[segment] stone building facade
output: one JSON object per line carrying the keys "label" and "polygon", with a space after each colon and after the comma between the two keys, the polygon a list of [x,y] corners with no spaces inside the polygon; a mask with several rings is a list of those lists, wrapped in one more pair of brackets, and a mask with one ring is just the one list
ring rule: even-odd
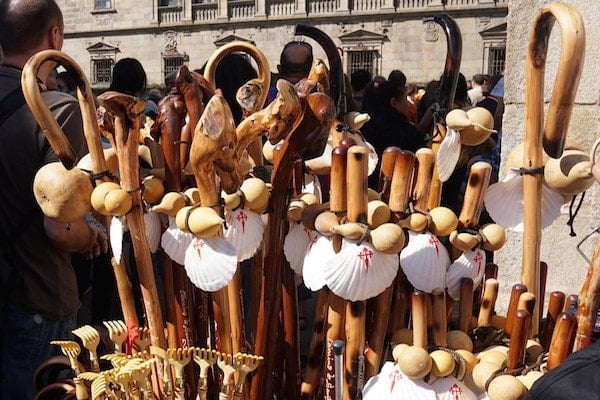
{"label": "stone building facade", "polygon": [[[439,25],[425,20],[441,10],[455,18],[463,37],[461,70],[468,79],[475,73],[496,73],[504,68],[506,44],[506,22],[509,0],[229,0],[57,0],[64,13],[66,37],[64,51],[75,59],[87,74],[94,88],[101,90],[109,85],[111,66],[122,57],[134,57],[142,62],[148,75],[149,86],[161,86],[167,73],[186,63],[191,69],[200,68],[219,46],[233,40],[245,40],[253,43],[266,55],[272,71],[276,71],[280,52],[286,42],[300,38],[294,36],[294,26],[298,23],[314,25],[329,35],[339,47],[343,56],[344,72],[349,73],[358,68],[369,68],[374,75],[386,75],[393,69],[403,69],[410,82],[423,84],[439,77],[443,70],[446,51],[446,39]],[[312,43],[317,57],[326,58],[319,45]]]}

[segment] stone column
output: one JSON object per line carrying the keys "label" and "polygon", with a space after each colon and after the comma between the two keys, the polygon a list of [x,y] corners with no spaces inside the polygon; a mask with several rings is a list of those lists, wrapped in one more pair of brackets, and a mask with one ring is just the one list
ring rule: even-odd
{"label": "stone column", "polygon": [[159,22],[158,17],[159,12],[158,8],[159,4],[159,0],[152,0],[152,18],[150,22],[151,25],[158,25]]}
{"label": "stone column", "polygon": [[183,10],[182,23],[187,24],[191,24],[193,19],[192,16],[192,0],[183,0]]}
{"label": "stone column", "polygon": [[266,0],[255,0],[255,16],[258,17],[262,17],[262,18],[266,17]]}
{"label": "stone column", "polygon": [[228,18],[228,1],[226,0],[218,0],[218,10],[217,19],[222,19],[227,20]]}
{"label": "stone column", "polygon": [[294,14],[296,14],[306,16],[307,14],[307,4],[306,0],[297,0],[296,3],[296,8],[294,12]]}

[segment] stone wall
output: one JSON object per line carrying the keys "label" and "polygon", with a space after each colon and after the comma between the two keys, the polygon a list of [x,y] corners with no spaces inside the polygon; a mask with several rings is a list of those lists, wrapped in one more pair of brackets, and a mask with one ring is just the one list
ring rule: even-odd
{"label": "stone wall", "polygon": [[[577,247],[587,234],[600,225],[598,206],[599,198],[598,185],[594,184],[586,194],[581,208],[573,226],[577,236],[570,236],[570,229],[567,225],[568,216],[568,204],[563,207],[563,214],[549,227],[542,231],[540,259],[548,264],[547,294],[558,289],[568,294],[579,294],[589,263],[578,253]],[[527,106],[525,102],[527,86],[526,77],[526,56],[529,33],[540,8],[551,2],[539,0],[513,0],[509,4],[507,50],[506,87],[505,95],[506,109],[504,116],[502,152],[503,160],[515,145],[524,141],[525,111]],[[567,0],[562,2],[570,4],[579,10],[583,17],[586,33],[586,48],[584,66],[567,137],[580,145],[587,152],[598,136],[599,121],[598,106],[600,79],[595,61],[600,53],[600,49],[597,45],[600,32],[597,25],[600,15],[596,0]],[[511,286],[520,281],[523,242],[521,234],[512,233],[506,246],[497,253],[496,262],[499,267],[500,293],[497,310],[505,310]],[[561,50],[559,26],[557,22],[552,30],[546,64],[545,99],[546,110],[553,86]],[[598,237],[596,233],[580,245],[581,251],[590,259]]]}

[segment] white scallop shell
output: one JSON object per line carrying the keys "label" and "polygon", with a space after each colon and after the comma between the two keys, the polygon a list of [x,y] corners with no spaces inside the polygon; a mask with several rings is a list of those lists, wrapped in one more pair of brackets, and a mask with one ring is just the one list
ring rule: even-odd
{"label": "white scallop shell", "polygon": [[169,216],[169,225],[162,235],[161,240],[161,245],[167,255],[175,262],[180,265],[184,265],[186,251],[194,237],[191,233],[181,231],[176,225],[174,217]]}
{"label": "white scallop shell", "polygon": [[239,208],[235,210],[230,210],[225,212],[226,228],[224,237],[234,246],[237,256],[239,262],[243,261],[252,257],[260,247],[263,241],[263,237],[265,226],[260,215],[245,208]]}
{"label": "white scallop shell", "polygon": [[322,200],[322,191],[320,182],[318,176],[311,172],[309,172],[304,174],[304,183],[302,193],[311,193],[317,197],[319,204]]}
{"label": "white scallop shell", "polygon": [[121,262],[123,243],[123,239],[124,233],[127,229],[124,217],[112,216],[109,229],[110,242],[111,250],[114,257],[117,262]]}
{"label": "white scallop shell", "polygon": [[404,375],[393,363],[388,361],[383,366],[379,374],[372,377],[368,380],[363,389],[363,400],[436,400],[436,394],[432,387],[422,380],[413,380]]}
{"label": "white scallop shell", "polygon": [[194,285],[202,290],[209,292],[215,292],[225,287],[232,279],[237,269],[237,257],[233,245],[223,238],[216,236],[206,238],[200,238],[194,237],[185,254],[185,269],[190,280]]}
{"label": "white scallop shell", "polygon": [[[510,171],[506,176],[503,181],[492,184],[487,189],[484,195],[484,202],[487,210],[490,216],[497,224],[501,225],[507,229],[517,232],[523,232],[523,208],[524,204],[523,189],[523,177],[514,171]],[[542,184],[541,215],[541,229],[551,225],[560,215],[560,210],[564,201],[563,197]]]}
{"label": "white scallop shell", "polygon": [[315,231],[308,229],[301,223],[291,222],[288,233],[285,238],[283,248],[285,256],[294,272],[299,275],[302,275],[304,260],[307,254],[308,246],[316,241],[319,234]]}
{"label": "white scallop shell", "polygon": [[462,278],[469,278],[473,280],[473,291],[481,284],[485,270],[486,260],[485,252],[481,249],[477,248],[477,249],[463,252],[450,266],[446,274],[446,282],[448,293],[454,300],[458,301],[460,296],[460,282]]}
{"label": "white scallop shell", "polygon": [[465,383],[452,376],[434,379],[428,382],[430,386],[434,389],[437,394],[437,400],[477,400],[478,396],[473,391],[467,387]]}
{"label": "white scallop shell", "polygon": [[400,264],[407,278],[415,289],[430,293],[433,289],[446,287],[445,281],[447,268],[450,266],[450,258],[446,248],[435,235],[429,232],[417,233],[408,230],[409,236],[409,240],[407,245],[400,253]]}
{"label": "white scallop shell", "polygon": [[385,254],[377,250],[367,241],[357,244],[344,238],[343,242],[347,242],[338,253],[327,262],[323,271],[326,284],[333,293],[347,300],[354,301],[366,300],[379,294],[392,284],[397,274],[398,268],[398,254]]}
{"label": "white scallop shell", "polygon": [[439,149],[436,156],[437,160],[436,159],[438,170],[438,177],[441,182],[445,182],[449,179],[455,168],[459,158],[461,149],[461,140],[459,132],[452,129],[448,129],[446,134],[440,145]]}
{"label": "white scallop shell", "polygon": [[368,156],[368,169],[367,174],[370,176],[375,170],[379,161],[379,158],[376,151],[373,146],[369,143],[365,141],[365,145],[366,145],[369,151]]}
{"label": "white scallop shell", "polygon": [[146,235],[151,252],[154,253],[158,250],[161,240],[161,223],[159,214],[153,211],[146,211],[143,215],[145,226]]}
{"label": "white scallop shell", "polygon": [[305,250],[305,256],[302,268],[302,274],[304,283],[307,288],[313,291],[318,291],[325,285],[324,272],[325,266],[335,254],[331,238],[321,235],[317,233],[316,240],[310,242]]}

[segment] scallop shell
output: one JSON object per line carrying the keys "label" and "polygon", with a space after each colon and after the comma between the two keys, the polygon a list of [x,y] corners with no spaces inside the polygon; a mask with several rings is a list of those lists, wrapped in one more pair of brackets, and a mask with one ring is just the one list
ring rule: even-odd
{"label": "scallop shell", "polygon": [[225,212],[226,225],[227,227],[224,237],[232,244],[235,249],[237,257],[240,262],[250,258],[255,254],[262,244],[265,226],[260,215],[245,208]]}
{"label": "scallop shell", "polygon": [[454,300],[458,301],[460,294],[460,282],[462,278],[469,278],[473,280],[473,289],[476,289],[482,281],[485,270],[486,260],[486,256],[484,251],[480,249],[464,251],[449,267],[446,274],[446,284],[448,293]]}
{"label": "scallop shell", "polygon": [[122,256],[123,238],[124,232],[128,229],[124,222],[124,218],[120,217],[112,216],[110,224],[109,231],[111,250],[115,259],[120,262]]}
{"label": "scallop shell", "polygon": [[158,250],[161,240],[161,222],[158,213],[151,211],[147,211],[143,215],[145,226],[146,235],[149,246],[152,253],[154,253]]}
{"label": "scallop shell", "polygon": [[237,269],[237,258],[233,245],[223,238],[216,236],[206,238],[200,238],[194,237],[192,241],[186,250],[184,266],[190,281],[197,287],[204,291],[213,292],[217,291],[225,287],[232,279]]}
{"label": "scallop shell", "polygon": [[322,190],[321,186],[320,181],[317,175],[311,172],[304,173],[303,193],[310,193],[314,194],[317,198],[320,204],[322,200]]}
{"label": "scallop shell", "polygon": [[[484,195],[484,202],[487,210],[491,218],[497,223],[512,231],[519,232],[523,232],[523,177],[511,170],[507,175],[503,181],[492,184],[487,189]],[[557,193],[542,185],[542,194],[541,227],[542,229],[552,224],[560,215],[560,210],[563,203],[563,197]]]}
{"label": "scallop shell", "polygon": [[430,386],[434,389],[437,394],[437,400],[477,400],[478,396],[473,391],[467,387],[465,383],[451,375],[446,377],[434,379],[428,382]]}
{"label": "scallop shell", "polygon": [[302,268],[302,274],[304,283],[307,288],[313,291],[318,291],[325,285],[324,272],[325,266],[335,254],[332,241],[329,237],[318,234],[316,240],[309,243],[306,251]]}
{"label": "scallop shell", "polygon": [[289,263],[291,268],[299,275],[302,275],[302,271],[305,257],[307,253],[308,246],[316,241],[318,236],[317,232],[309,229],[300,223],[290,223],[290,228],[285,238],[283,248],[285,256]]}
{"label": "scallop shell", "polygon": [[169,217],[169,225],[162,235],[161,240],[161,245],[167,255],[179,265],[184,265],[186,251],[194,237],[193,234],[184,232],[178,228],[175,221],[175,217]]}
{"label": "scallop shell", "polygon": [[374,376],[368,380],[363,389],[363,400],[383,400],[394,399],[425,400],[436,400],[436,394],[432,387],[422,380],[413,380],[404,375],[393,363],[388,361],[383,366],[379,374]]}
{"label": "scallop shell", "polygon": [[461,138],[459,132],[449,128],[446,135],[440,145],[437,155],[438,177],[441,182],[445,182],[449,179],[457,164],[460,155],[461,147]]}
{"label": "scallop shell", "polygon": [[398,254],[385,254],[378,251],[367,241],[357,244],[346,239],[342,239],[346,244],[325,266],[323,272],[325,281],[330,290],[337,295],[347,300],[354,301],[366,300],[379,294],[392,284],[398,270]]}
{"label": "scallop shell", "polygon": [[408,231],[409,235],[409,240],[407,245],[400,253],[400,264],[407,278],[415,288],[430,293],[433,289],[445,287],[446,272],[451,263],[447,249],[439,240],[435,235],[429,232],[419,233]]}
{"label": "scallop shell", "polygon": [[373,146],[369,143],[365,141],[365,145],[366,145],[369,151],[368,154],[368,169],[367,174],[370,176],[375,170],[379,161],[379,158],[376,151]]}

